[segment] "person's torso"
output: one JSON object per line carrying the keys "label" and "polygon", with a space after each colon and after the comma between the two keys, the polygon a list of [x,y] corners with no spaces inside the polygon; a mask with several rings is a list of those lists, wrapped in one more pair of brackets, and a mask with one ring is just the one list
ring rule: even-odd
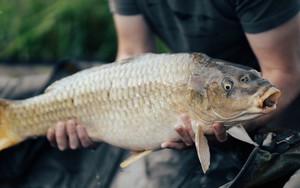
{"label": "person's torso", "polygon": [[230,0],[222,1],[217,0],[203,1],[195,1],[167,0],[163,1],[159,0],[146,0],[142,1],[137,1],[140,10],[143,14],[145,18],[150,25],[152,30],[162,39],[173,52],[202,52],[212,57],[221,59],[250,66],[254,68],[258,69],[257,61],[250,47],[238,18],[235,13],[235,6]]}

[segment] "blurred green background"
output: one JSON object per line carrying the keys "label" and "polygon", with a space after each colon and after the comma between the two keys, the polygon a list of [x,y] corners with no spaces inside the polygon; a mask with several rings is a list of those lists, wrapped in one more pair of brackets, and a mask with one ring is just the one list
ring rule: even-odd
{"label": "blurred green background", "polygon": [[[105,61],[106,62],[113,61],[116,53],[116,36],[112,18],[108,6],[108,0],[15,0],[0,0],[0,61],[23,62],[50,62],[65,58],[71,58],[89,60]],[[160,41],[158,48],[160,52],[167,51]]]}
{"label": "blurred green background", "polygon": [[30,61],[51,61],[68,57],[84,59],[107,61],[113,60],[116,52],[116,39],[115,32],[111,15],[109,11],[107,0],[16,0],[0,0],[0,60],[7,60]]}

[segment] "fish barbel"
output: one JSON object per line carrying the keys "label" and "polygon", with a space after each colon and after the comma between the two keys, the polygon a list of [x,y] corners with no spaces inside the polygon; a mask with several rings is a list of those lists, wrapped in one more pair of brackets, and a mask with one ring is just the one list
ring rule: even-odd
{"label": "fish barbel", "polygon": [[[0,150],[14,145],[30,137],[42,136],[46,134],[48,128],[53,127],[60,120],[65,121],[70,118],[75,118],[79,124],[84,125],[91,139],[95,141],[103,141],[116,146],[137,151],[147,151],[157,149],[164,141],[179,141],[179,136],[174,129],[174,125],[178,123],[180,114],[185,113],[189,114],[196,137],[195,144],[204,173],[208,168],[210,161],[210,155],[205,134],[213,134],[211,125],[214,121],[223,123],[231,135],[243,141],[253,143],[241,126],[235,126],[242,122],[252,119],[275,110],[280,93],[270,82],[262,78],[256,70],[246,67],[211,58],[202,53],[180,53],[178,54],[145,54],[131,57],[115,63],[87,69],[55,82],[47,88],[44,94],[23,100],[16,101],[0,100]],[[235,127],[231,132],[230,127]]]}

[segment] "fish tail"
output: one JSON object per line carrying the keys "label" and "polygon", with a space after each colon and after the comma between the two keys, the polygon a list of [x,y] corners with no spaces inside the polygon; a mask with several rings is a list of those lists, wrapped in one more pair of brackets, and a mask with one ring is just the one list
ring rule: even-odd
{"label": "fish tail", "polygon": [[4,149],[14,145],[21,141],[19,139],[11,133],[9,129],[9,125],[7,124],[7,120],[5,116],[5,111],[7,107],[12,101],[4,100],[0,100],[0,151]]}

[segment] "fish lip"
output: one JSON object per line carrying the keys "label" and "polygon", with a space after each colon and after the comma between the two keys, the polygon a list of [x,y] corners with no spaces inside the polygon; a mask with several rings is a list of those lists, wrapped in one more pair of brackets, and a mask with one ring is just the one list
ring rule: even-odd
{"label": "fish lip", "polygon": [[261,112],[265,114],[269,113],[273,111],[278,107],[276,106],[279,98],[281,94],[280,90],[272,86],[270,86],[265,88],[258,94],[259,97],[257,106],[261,111]]}

